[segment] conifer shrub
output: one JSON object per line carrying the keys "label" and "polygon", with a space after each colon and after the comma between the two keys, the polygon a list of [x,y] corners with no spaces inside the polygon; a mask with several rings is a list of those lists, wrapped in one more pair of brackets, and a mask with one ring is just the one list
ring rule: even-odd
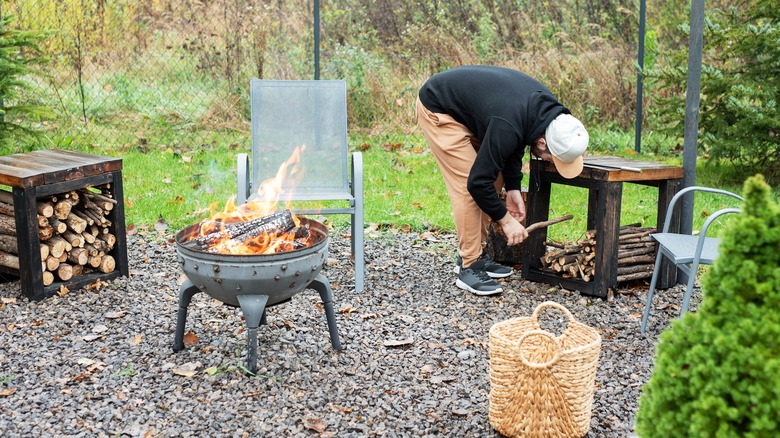
{"label": "conifer shrub", "polygon": [[763,177],[758,175],[745,181],[742,214],[732,217],[722,233],[719,257],[702,278],[703,301],[698,311],[673,322],[660,336],[653,374],[644,387],[640,400],[636,426],[639,437],[780,437],[780,303],[780,209]]}
{"label": "conifer shrub", "polygon": [[0,17],[0,147],[3,152],[7,151],[6,147],[15,143],[21,138],[34,138],[36,134],[35,130],[29,127],[29,122],[52,114],[49,109],[41,105],[27,103],[28,98],[25,94],[32,86],[24,79],[26,75],[36,72],[36,68],[47,62],[37,44],[46,37],[46,33],[34,31],[21,31],[12,28],[13,18],[10,14]]}

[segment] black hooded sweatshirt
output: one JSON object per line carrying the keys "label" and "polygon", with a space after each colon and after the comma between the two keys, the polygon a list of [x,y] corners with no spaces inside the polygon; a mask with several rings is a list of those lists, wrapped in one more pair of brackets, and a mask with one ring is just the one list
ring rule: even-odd
{"label": "black hooded sweatshirt", "polygon": [[506,190],[520,190],[522,178],[522,162],[526,146],[531,146],[539,136],[543,136],[547,127],[558,115],[570,113],[543,84],[525,74],[508,68],[489,66],[462,66],[433,75],[423,86],[419,92],[421,103],[430,111],[449,115],[469,129],[481,143],[468,177],[468,191],[479,207],[496,222],[506,216],[507,210],[495,190],[494,184],[500,171],[504,176]]}

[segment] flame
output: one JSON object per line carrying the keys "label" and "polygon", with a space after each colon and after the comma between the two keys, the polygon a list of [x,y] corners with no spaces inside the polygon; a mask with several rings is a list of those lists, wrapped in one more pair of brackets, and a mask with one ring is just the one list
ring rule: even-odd
{"label": "flame", "polygon": [[[213,214],[211,218],[203,219],[196,230],[185,238],[188,242],[196,239],[208,241],[208,251],[221,254],[270,254],[289,251],[311,245],[308,229],[301,227],[301,220],[290,212],[291,221],[284,221],[283,227],[272,227],[270,231],[258,233],[248,238],[244,235],[239,238],[230,234],[231,227],[241,223],[269,217],[283,210],[289,209],[294,191],[284,189],[286,187],[294,187],[302,180],[304,169],[300,162],[301,155],[307,146],[304,145],[296,148],[288,159],[279,168],[275,176],[267,179],[261,183],[252,199],[244,204],[237,206],[235,196],[230,197],[226,202],[223,210]],[[284,209],[279,208],[280,201],[284,201]]]}

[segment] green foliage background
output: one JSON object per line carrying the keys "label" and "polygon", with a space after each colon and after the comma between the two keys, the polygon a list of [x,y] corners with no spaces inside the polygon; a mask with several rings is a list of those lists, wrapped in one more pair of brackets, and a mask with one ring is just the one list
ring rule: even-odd
{"label": "green foliage background", "polygon": [[745,182],[743,212],[730,222],[721,235],[720,255],[702,280],[704,300],[696,313],[688,313],[680,320],[675,321],[660,337],[653,374],[643,389],[637,420],[637,431],[641,437],[772,437],[780,434],[780,418],[776,415],[780,407],[780,322],[780,207],[763,178],[759,175]]}
{"label": "green foliage background", "polygon": [[[780,177],[780,112],[777,107],[780,100],[780,10],[774,0],[740,1],[723,9],[715,9],[709,14],[705,24],[705,49],[702,72],[700,115],[700,153],[716,163],[727,163],[744,173],[761,172],[771,182],[777,182]],[[687,50],[672,50],[670,55],[677,61],[648,69],[652,93],[657,94],[650,118],[657,121],[658,128],[671,136],[682,139]]]}
{"label": "green foliage background", "polygon": [[[249,78],[310,79],[314,76],[311,0],[215,0],[207,2],[192,0],[4,0],[0,2],[2,16],[13,16],[20,31],[52,31],[40,47],[51,60],[42,72],[23,77],[30,89],[6,105],[35,104],[52,109],[52,115],[31,114],[13,119],[41,133],[35,140],[15,136],[13,144],[0,145],[0,155],[55,147],[123,158],[128,221],[149,224],[163,217],[176,228],[207,214],[210,206],[235,193],[235,155],[250,151],[248,90]],[[638,8],[633,0],[564,0],[556,3],[527,0],[465,0],[442,2],[344,0],[339,2],[321,2],[321,78],[347,80],[350,146],[363,151],[367,177],[367,222],[413,228],[453,229],[449,206],[435,164],[414,121],[413,106],[419,85],[431,74],[456,65],[479,63],[503,65],[523,70],[545,81],[587,125],[591,135],[590,153],[633,156]],[[666,55],[670,50],[687,48],[685,29],[689,10],[673,0],[660,0],[648,6],[646,66],[675,65],[679,61]],[[641,159],[680,164],[678,135],[658,131],[659,119],[649,115],[645,121]],[[625,220],[654,222],[653,208],[641,203],[654,195],[628,189],[624,204],[633,206]],[[700,167],[699,180],[723,187],[742,182],[742,174],[721,168],[704,173]],[[681,94],[679,87],[646,88],[645,111],[655,106],[662,93]],[[557,193],[555,209],[567,212],[581,193]],[[715,0],[707,3],[708,13],[729,3]],[[740,11],[754,1],[736,4]],[[572,229],[585,226],[572,220]],[[421,203],[419,193],[429,195]]]}

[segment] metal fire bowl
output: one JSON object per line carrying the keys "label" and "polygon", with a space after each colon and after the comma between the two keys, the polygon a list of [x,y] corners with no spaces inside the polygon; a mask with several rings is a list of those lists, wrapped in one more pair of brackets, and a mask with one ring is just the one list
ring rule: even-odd
{"label": "metal fire bowl", "polygon": [[328,232],[326,227],[319,222],[305,218],[300,218],[302,225],[307,223],[316,243],[308,247],[284,253],[248,255],[218,254],[194,250],[181,245],[185,237],[196,231],[198,224],[192,225],[181,230],[176,234],[176,249],[179,263],[184,273],[195,286],[213,298],[232,306],[240,306],[237,297],[241,295],[265,295],[269,297],[267,306],[283,302],[305,289],[319,273],[328,255]]}

